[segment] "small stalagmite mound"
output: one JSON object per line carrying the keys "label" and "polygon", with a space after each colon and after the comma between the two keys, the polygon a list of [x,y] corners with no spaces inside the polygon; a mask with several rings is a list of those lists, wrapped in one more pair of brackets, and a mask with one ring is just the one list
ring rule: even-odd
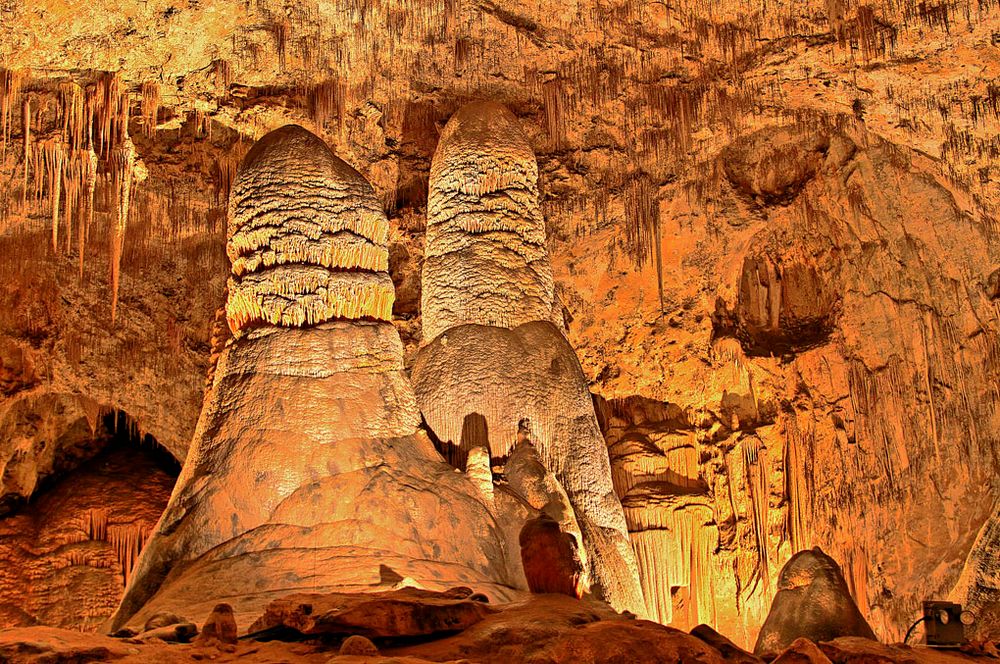
{"label": "small stalagmite mound", "polygon": [[797,639],[805,638],[817,643],[845,636],[854,636],[875,640],[875,635],[855,603],[838,564],[818,547],[795,554],[785,565],[779,576],[776,593],[769,613],[759,633],[754,653],[766,659],[774,657]]}
{"label": "small stalagmite mound", "polygon": [[523,567],[530,590],[534,593],[557,593],[579,598],[583,595],[582,581],[583,567],[578,553],[576,540],[572,535],[561,530],[559,524],[547,515],[543,514],[539,517],[527,521],[520,531],[519,541]]}
{"label": "small stalagmite mound", "polygon": [[238,630],[232,606],[226,603],[219,603],[213,609],[206,620],[199,635],[194,642],[198,645],[214,645],[219,643],[233,645],[237,644]]}
{"label": "small stalagmite mound", "polygon": [[344,656],[378,656],[379,652],[374,643],[366,637],[358,635],[353,635],[344,640],[339,649],[339,655]]}

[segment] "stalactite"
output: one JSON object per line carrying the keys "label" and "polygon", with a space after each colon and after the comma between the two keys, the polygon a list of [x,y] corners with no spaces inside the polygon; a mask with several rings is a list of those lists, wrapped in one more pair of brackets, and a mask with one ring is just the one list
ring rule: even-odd
{"label": "stalactite", "polygon": [[762,582],[765,591],[770,588],[770,577],[768,535],[769,496],[767,450],[757,436],[750,436],[743,439],[740,446],[743,454],[743,461],[750,501],[749,515],[753,534],[757,558],[754,571],[754,580]]}
{"label": "stalactite", "polygon": [[543,98],[545,114],[546,127],[554,150],[558,151],[564,148],[567,133],[566,122],[567,103],[565,87],[562,79],[558,77],[546,82],[543,86]]}
{"label": "stalactite", "polygon": [[340,80],[329,79],[317,85],[310,94],[310,103],[312,118],[317,128],[322,131],[328,121],[335,119],[338,133],[343,122],[344,85]]}
{"label": "stalactite", "polygon": [[33,153],[31,145],[31,102],[30,98],[26,98],[23,103],[22,112],[23,155],[23,174],[22,203],[21,207],[23,212],[27,212],[27,196],[29,181],[29,172]]}
{"label": "stalactite", "polygon": [[82,208],[80,217],[77,224],[77,241],[79,272],[79,277],[83,279],[85,259],[85,243],[93,223],[95,204],[94,200],[97,181],[98,158],[93,149],[89,148],[84,151],[80,161],[84,186],[86,192],[81,203]]}
{"label": "stalactite", "polygon": [[157,124],[157,118],[161,99],[161,95],[159,85],[155,82],[146,82],[142,84],[141,93],[142,97],[141,106],[141,112],[143,120],[143,129],[146,136],[151,137],[154,135]]}
{"label": "stalactite", "polygon": [[805,476],[804,461],[799,449],[799,431],[793,430],[786,433],[784,448],[784,470],[785,492],[788,503],[786,515],[786,530],[790,541],[793,554],[797,552],[811,547],[811,532],[808,525],[809,521],[808,516],[811,511],[811,496]]}
{"label": "stalactite", "polygon": [[59,216],[66,158],[65,145],[59,136],[37,143],[34,149],[34,161],[36,172],[36,199],[41,191],[41,179],[43,174],[51,205],[51,244],[53,251],[58,251]]}
{"label": "stalactite", "polygon": [[88,132],[86,107],[84,90],[74,82],[61,83],[59,91],[61,112],[63,119],[63,141],[68,145],[70,150],[82,149],[84,146],[85,132]]}
{"label": "stalactite", "polygon": [[86,529],[88,538],[93,541],[107,541],[108,537],[108,513],[104,510],[90,509],[87,514],[87,520]]}
{"label": "stalactite", "polygon": [[115,324],[118,299],[122,252],[129,213],[136,162],[136,152],[133,142],[126,136],[124,142],[112,155],[111,166],[113,187],[117,196],[117,218],[112,234],[111,261],[112,288],[111,321]]}
{"label": "stalactite", "polygon": [[16,71],[0,68],[0,164],[6,159],[7,142],[11,134],[12,116],[15,108],[17,107],[25,75],[23,71]]}
{"label": "stalactite", "polygon": [[134,524],[130,525],[113,527],[108,530],[108,540],[114,550],[124,582],[127,583],[130,578],[136,562],[150,535],[149,529],[143,524]]}
{"label": "stalactite", "polygon": [[213,62],[213,68],[214,80],[217,91],[224,96],[228,93],[229,87],[232,81],[232,71],[230,63],[226,60],[220,59]]}
{"label": "stalactite", "polygon": [[87,113],[97,128],[95,142],[95,150],[106,159],[118,145],[126,139],[130,109],[128,93],[118,73],[104,73],[97,81],[95,94],[87,97],[88,108]]}
{"label": "stalactite", "polygon": [[661,235],[658,191],[647,175],[643,174],[634,178],[625,191],[626,242],[631,257],[639,267],[643,266],[652,254],[657,272],[658,295],[661,311],[664,307],[664,294],[663,289]]}

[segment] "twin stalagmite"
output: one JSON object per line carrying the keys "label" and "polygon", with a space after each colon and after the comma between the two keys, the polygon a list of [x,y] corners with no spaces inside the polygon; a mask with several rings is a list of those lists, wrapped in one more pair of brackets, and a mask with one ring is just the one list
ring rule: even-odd
{"label": "twin stalagmite", "polygon": [[[166,509],[138,563],[110,628],[140,625],[151,615],[165,611],[185,616],[203,616],[224,596],[242,626],[249,625],[272,599],[295,592],[378,591],[405,584],[439,591],[462,584],[504,601],[528,589],[522,553],[518,538],[525,523],[545,513],[553,517],[579,551],[580,574],[616,608],[645,613],[621,508],[612,491],[608,461],[579,362],[552,318],[558,317],[537,192],[535,159],[511,113],[494,104],[475,104],[460,110],[445,129],[432,171],[424,298],[426,345],[414,371],[418,396],[403,371],[402,344],[390,320],[394,293],[388,273],[388,223],[371,185],[315,136],[298,126],[286,126],[263,137],[245,157],[232,187],[227,249],[232,265],[226,312],[233,337],[219,358],[186,463]],[[456,472],[420,428],[421,412],[442,440],[454,438],[442,418],[459,426],[476,412],[484,423],[474,473]],[[508,454],[521,424],[521,446],[537,445],[544,465],[536,472],[545,497],[519,495],[520,484],[493,483],[490,458]]]}

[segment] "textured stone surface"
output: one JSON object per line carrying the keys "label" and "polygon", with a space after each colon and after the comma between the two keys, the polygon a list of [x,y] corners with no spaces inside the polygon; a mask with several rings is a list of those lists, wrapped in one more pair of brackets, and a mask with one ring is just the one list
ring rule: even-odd
{"label": "textured stone surface", "polygon": [[114,611],[141,550],[168,499],[177,472],[165,470],[136,440],[126,444],[113,445],[78,467],[71,475],[61,477],[14,514],[0,521],[0,628],[27,626],[37,624],[89,631],[97,628]]}
{"label": "textured stone surface", "polygon": [[698,625],[689,633],[697,638],[703,641],[720,652],[727,661],[745,664],[762,664],[763,660],[742,649],[726,637],[707,625]]}
{"label": "textured stone surface", "polygon": [[213,608],[203,624],[196,640],[196,645],[210,645],[223,644],[236,645],[238,637],[238,626],[235,619],[232,606],[227,603],[220,603]]}
{"label": "textured stone surface", "polygon": [[[522,325],[512,330],[480,325],[462,325],[445,332],[419,351],[411,374],[424,419],[437,438],[458,450],[487,442],[493,456],[505,456],[517,439],[517,423],[524,419],[530,420],[531,438],[546,468],[551,470],[567,495],[575,513],[587,557],[590,584],[617,608],[645,614],[636,574],[633,554],[624,535],[625,525],[621,507],[611,487],[610,469],[591,401],[578,361],[565,338],[551,322],[538,321]],[[479,422],[486,439],[470,438],[468,422]],[[475,377],[468,381],[456,382],[454,376]]]}
{"label": "textured stone surface", "polygon": [[832,640],[839,637],[851,636],[874,640],[875,636],[857,607],[837,563],[818,548],[797,553],[785,564],[778,578],[777,589],[770,611],[760,631],[754,653],[769,660],[800,638],[805,638],[815,642]]}
{"label": "textured stone surface", "polygon": [[509,110],[494,102],[480,102],[463,106],[448,122],[442,132],[431,164],[422,281],[423,336],[428,342],[450,328],[467,323],[512,328],[531,321],[561,319],[561,312],[554,312],[554,290],[543,219],[537,191],[538,170],[535,156],[515,117]]}
{"label": "textured stone surface", "polygon": [[997,507],[981,529],[967,559],[952,594],[952,600],[961,604],[965,610],[971,611],[975,617],[973,625],[966,627],[967,636],[981,640],[990,640],[1000,643],[1000,502]]}
{"label": "textured stone surface", "polygon": [[625,523],[610,481],[610,470],[584,378],[575,354],[552,320],[555,295],[545,237],[545,223],[538,205],[536,160],[510,111],[494,103],[475,103],[462,107],[447,123],[431,164],[428,222],[423,271],[422,319],[425,341],[413,365],[412,376],[423,419],[459,468],[471,446],[485,446],[493,457],[505,456],[520,436],[537,445],[545,468],[552,470],[562,486],[575,513],[586,552],[587,578],[598,594],[619,609],[645,614],[634,558],[625,538]]}
{"label": "textured stone surface", "polygon": [[546,514],[542,515],[525,523],[519,535],[520,550],[523,568],[529,589],[534,593],[560,593],[579,599],[585,590],[583,570],[583,564],[578,553],[579,542],[572,534],[562,531],[559,524]]}
{"label": "textured stone surface", "polygon": [[[262,324],[233,339],[219,357],[192,448],[170,502],[142,556],[110,628],[141,622],[160,610],[194,616],[207,611],[221,594],[231,603],[242,630],[272,599],[296,590],[381,589],[405,580],[439,590],[462,583],[502,598],[519,579],[507,568],[503,528],[472,481],[449,467],[418,428],[419,416],[411,387],[402,372],[402,345],[394,328],[388,322],[339,320],[310,325],[309,320],[281,321],[284,326]],[[331,175],[329,150],[296,130],[293,169],[283,170],[288,155],[282,148],[286,129],[262,141],[264,152],[251,152],[235,186],[250,201],[256,186],[275,209],[283,178],[291,195],[303,160],[314,159]],[[351,210],[373,209],[371,188],[354,188],[338,201],[352,224]],[[277,234],[296,228],[296,220],[282,215]],[[287,208],[309,210],[310,202],[288,198]],[[299,293],[290,306],[309,301],[311,294]],[[246,213],[236,204],[234,217]],[[350,280],[355,272],[336,273]],[[361,177],[343,176],[352,184]]]}
{"label": "textured stone surface", "polygon": [[[748,662],[746,653],[717,650],[701,639],[672,628],[614,613],[605,604],[558,595],[535,595],[514,603],[498,606],[481,619],[459,633],[438,633],[419,640],[380,638],[378,654],[345,654],[346,645],[363,637],[326,641],[316,639],[301,643],[278,640],[258,641],[246,638],[224,650],[192,644],[166,644],[155,641],[120,640],[72,631],[41,627],[0,631],[0,656],[13,664],[66,664],[93,661],[114,661],[126,664],[154,661],[169,664],[203,661],[266,663],[345,663],[421,664],[428,662],[474,662],[478,664],[624,664],[628,663],[673,664]],[[798,664],[855,664],[880,662],[906,664],[954,664],[993,661],[955,651],[887,646],[859,638],[842,638],[816,645],[802,638],[781,657],[791,657],[781,661]],[[385,627],[387,614],[380,611],[366,614],[374,628]],[[377,605],[363,595],[350,599],[343,594],[339,596],[349,603]],[[430,598],[431,614],[441,608]],[[411,599],[419,602],[411,589]]]}
{"label": "textured stone surface", "polygon": [[455,588],[442,592],[433,592],[410,588],[366,595],[341,593],[321,594],[300,594],[284,597],[269,604],[263,615],[253,622],[247,631],[252,634],[283,627],[305,635],[344,636],[354,634],[372,638],[439,637],[444,634],[463,631],[496,611],[487,604],[472,598],[474,592],[468,588]]}
{"label": "textured stone surface", "polygon": [[[819,544],[841,561],[858,603],[882,638],[899,639],[926,596],[947,596],[997,495],[996,464],[996,276],[998,8],[995,2],[678,2],[575,2],[559,8],[540,2],[326,3],[97,0],[84,11],[61,0],[0,3],[0,57],[9,74],[28,67],[20,95],[8,93],[11,129],[1,169],[2,333],[35,367],[22,382],[17,359],[4,351],[5,386],[85,395],[101,405],[122,408],[180,458],[185,454],[198,416],[213,324],[226,278],[222,213],[234,165],[254,137],[293,121],[312,128],[370,180],[392,213],[392,273],[409,293],[394,313],[408,350],[419,344],[419,275],[430,159],[446,119],[470,98],[497,99],[512,109],[537,156],[553,270],[572,340],[592,389],[611,400],[638,396],[680,409],[712,511],[703,539],[681,530],[663,551],[685,550],[684,538],[720,555],[680,573],[662,592],[680,626],[709,621],[746,646],[766,614],[779,568],[794,551]],[[720,294],[727,312],[751,311],[781,290],[778,320],[821,320],[783,289],[757,288],[771,267],[816,291],[836,264],[852,277],[820,331],[804,343],[769,331],[749,354],[716,335],[711,321]],[[117,320],[110,329],[109,249],[118,214],[114,158],[123,124],[150,176],[136,185],[123,245]],[[794,160],[814,157],[823,140],[807,136],[800,149],[776,139],[739,140],[769,125],[824,135],[846,130],[863,152],[892,147],[894,165],[861,155],[833,175]],[[834,223],[817,227],[835,248],[811,269],[808,224],[781,237],[763,261],[758,233],[811,210],[832,216]],[[715,158],[732,143],[767,154],[772,141],[791,177],[767,174],[768,159],[727,170]],[[54,145],[66,144],[58,252],[51,247]],[[90,158],[99,163],[90,232],[78,249],[78,198],[85,202]],[[750,495],[743,457],[755,435],[768,449],[748,466],[764,491]],[[95,111],[79,145],[64,120],[76,107]],[[113,113],[112,71],[132,109],[128,122]],[[957,202],[957,216],[934,202],[937,187]],[[26,98],[34,116],[30,133],[21,123]],[[20,209],[27,164],[27,210]]]}

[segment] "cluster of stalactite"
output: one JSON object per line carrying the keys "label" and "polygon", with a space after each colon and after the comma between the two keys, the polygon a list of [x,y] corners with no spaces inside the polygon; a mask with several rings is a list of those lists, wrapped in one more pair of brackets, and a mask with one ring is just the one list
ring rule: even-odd
{"label": "cluster of stalactite", "polygon": [[788,540],[777,536],[786,518],[801,520],[794,495],[790,500],[781,481],[785,469],[782,458],[774,459],[775,448],[781,449],[782,442],[767,434],[734,433],[722,446],[707,441],[681,417],[661,407],[642,412],[643,405],[632,399],[597,401],[608,444],[615,490],[622,501],[650,618],[685,630],[700,624],[727,625],[727,635],[738,642],[751,643],[769,608],[774,593],[777,571],[792,551]]}
{"label": "cluster of stalactite", "polygon": [[[215,194],[214,202],[192,198],[187,187],[165,178],[141,187],[149,172],[134,140],[153,141],[162,104],[161,87],[153,81],[132,88],[117,73],[101,73],[82,80],[53,80],[32,76],[31,72],[0,69],[0,171],[9,183],[0,194],[0,227],[8,236],[9,258],[3,269],[15,275],[21,263],[73,255],[82,280],[88,255],[105,250],[95,240],[107,240],[111,320],[117,320],[122,267],[143,259],[135,253],[148,236],[169,240],[223,230],[219,222],[238,162],[249,146],[239,137],[227,147],[212,146],[211,184]],[[181,128],[208,142],[211,138],[211,117],[200,111],[192,111]],[[48,250],[30,238],[43,222],[47,226]],[[228,86],[228,72],[218,74]]]}

